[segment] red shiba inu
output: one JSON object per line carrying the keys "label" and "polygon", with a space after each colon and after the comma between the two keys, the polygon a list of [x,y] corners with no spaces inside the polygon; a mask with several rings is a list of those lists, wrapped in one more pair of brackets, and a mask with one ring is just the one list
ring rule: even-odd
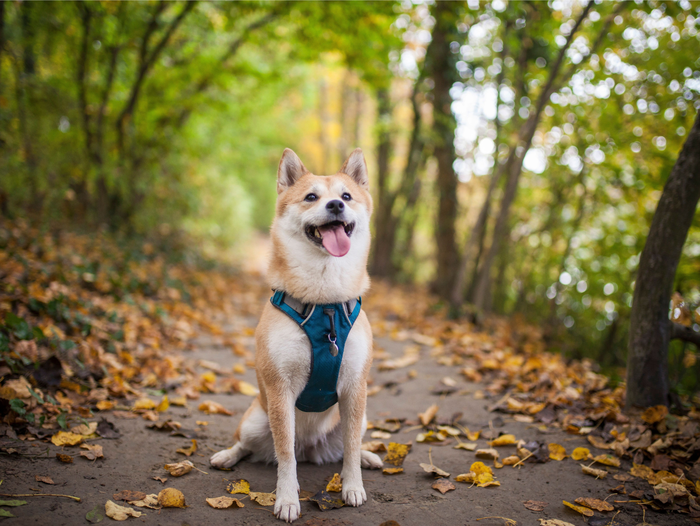
{"label": "red shiba inu", "polygon": [[366,268],[370,242],[370,217],[373,209],[365,160],[360,148],[354,151],[336,175],[317,176],[310,173],[293,151],[286,148],[278,168],[276,216],[271,228],[272,252],[268,276],[275,295],[264,308],[256,333],[256,372],[260,393],[245,413],[234,435],[236,443],[232,448],[215,453],[209,460],[214,467],[229,468],[249,454],[253,461],[278,462],[275,516],[290,523],[300,517],[299,488],[297,477],[297,461],[310,461],[318,464],[343,460],[342,477],[342,498],[348,505],[361,506],[366,500],[360,468],[380,468],[383,461],[375,454],[361,449],[361,441],[366,429],[366,383],[372,359],[372,332],[366,316],[360,308],[360,297],[370,286]]}

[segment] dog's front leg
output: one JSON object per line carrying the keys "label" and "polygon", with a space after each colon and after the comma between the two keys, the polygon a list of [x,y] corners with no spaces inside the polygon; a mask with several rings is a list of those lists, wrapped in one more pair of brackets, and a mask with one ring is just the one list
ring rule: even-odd
{"label": "dog's front leg", "polygon": [[277,518],[291,523],[300,517],[299,487],[297,477],[297,468],[294,443],[295,438],[295,414],[294,401],[290,395],[289,390],[282,388],[274,392],[268,391],[268,413],[278,467],[276,497],[274,511]]}
{"label": "dog's front leg", "polygon": [[366,500],[366,493],[363,486],[361,471],[361,454],[362,426],[366,408],[366,385],[363,381],[361,386],[349,390],[339,399],[341,420],[343,428],[343,440],[344,446],[342,475],[342,497],[346,504],[353,506],[361,506]]}

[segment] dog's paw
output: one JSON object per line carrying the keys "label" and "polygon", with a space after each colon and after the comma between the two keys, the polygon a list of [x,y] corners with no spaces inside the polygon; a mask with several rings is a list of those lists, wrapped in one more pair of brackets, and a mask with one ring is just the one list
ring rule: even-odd
{"label": "dog's paw", "polygon": [[237,456],[232,450],[233,448],[229,449],[223,450],[216,453],[210,457],[210,463],[212,467],[219,468],[229,468],[236,464],[238,460]]}
{"label": "dog's paw", "polygon": [[381,458],[373,452],[362,450],[361,453],[361,467],[365,469],[379,469],[383,467],[383,464]]}
{"label": "dog's paw", "polygon": [[281,520],[290,523],[298,519],[301,514],[300,503],[298,498],[278,498],[275,502],[274,511],[276,517]]}
{"label": "dog's paw", "polygon": [[361,484],[359,487],[347,487],[343,483],[342,495],[343,501],[348,505],[356,507],[361,505],[365,503],[367,499],[365,490]]}

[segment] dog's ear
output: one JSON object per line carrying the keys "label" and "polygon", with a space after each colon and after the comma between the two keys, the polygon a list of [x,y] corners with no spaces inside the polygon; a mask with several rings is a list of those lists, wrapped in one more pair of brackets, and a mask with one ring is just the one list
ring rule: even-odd
{"label": "dog's ear", "polygon": [[367,190],[369,189],[368,172],[364,156],[361,149],[357,148],[352,153],[345,162],[338,172],[346,174],[355,180],[355,182]]}
{"label": "dog's ear", "polygon": [[277,178],[277,190],[278,194],[295,184],[295,183],[300,177],[309,172],[308,171],[299,158],[292,149],[286,148],[284,152],[279,164]]}

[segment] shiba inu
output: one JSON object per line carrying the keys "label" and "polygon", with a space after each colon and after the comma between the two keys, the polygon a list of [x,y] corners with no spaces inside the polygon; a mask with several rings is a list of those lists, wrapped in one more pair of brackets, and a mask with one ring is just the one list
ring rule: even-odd
{"label": "shiba inu", "polygon": [[373,208],[365,159],[360,148],[354,151],[335,175],[317,176],[310,173],[292,150],[286,149],[278,167],[276,214],[271,228],[272,250],[268,279],[275,293],[265,306],[256,331],[256,372],[260,393],[245,413],[234,435],[235,446],[212,455],[210,462],[214,467],[229,468],[249,454],[251,461],[278,462],[275,516],[290,523],[300,517],[299,488],[297,477],[297,461],[308,461],[320,464],[342,460],[342,498],[348,505],[361,506],[366,500],[360,468],[380,468],[383,461],[375,454],[361,449],[361,441],[366,429],[366,383],[372,360],[372,338],[371,327],[361,306],[361,296],[370,286],[366,268],[370,242],[370,219]]}

